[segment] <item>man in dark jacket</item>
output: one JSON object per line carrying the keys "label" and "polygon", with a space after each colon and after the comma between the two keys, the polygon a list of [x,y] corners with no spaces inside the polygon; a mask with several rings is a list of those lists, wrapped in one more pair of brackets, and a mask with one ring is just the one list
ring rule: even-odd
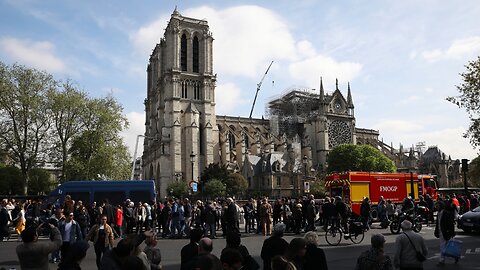
{"label": "man in dark jacket", "polygon": [[[455,236],[454,218],[455,219],[454,206],[451,201],[447,201],[446,205],[439,201],[438,206],[439,210],[437,216],[436,224],[434,233],[435,237],[440,238],[440,251],[444,250],[448,241]],[[440,256],[439,265],[445,265],[445,257],[441,251]]]}
{"label": "man in dark jacket", "polygon": [[108,199],[104,199],[103,210],[102,214],[107,216],[107,222],[113,229],[115,219],[116,209],[110,204]]}
{"label": "man in dark jacket", "polygon": [[266,270],[271,270],[271,259],[277,255],[283,256],[286,252],[288,247],[288,242],[282,238],[285,230],[285,225],[282,223],[278,223],[274,226],[272,236],[265,240],[262,247],[261,254],[262,259],[264,264],[263,269]]}
{"label": "man in dark jacket", "polygon": [[371,208],[369,199],[367,198],[369,197],[365,197],[361,205],[360,209],[360,213],[362,221],[363,226],[363,230],[369,230],[370,212]]}
{"label": "man in dark jacket", "polygon": [[180,269],[183,270],[187,270],[187,264],[197,256],[198,256],[198,249],[199,245],[198,244],[200,240],[202,237],[202,230],[198,228],[194,228],[196,229],[191,230],[190,237],[190,243],[184,246],[181,250],[181,265]]}
{"label": "man in dark jacket", "polygon": [[235,233],[239,232],[239,229],[237,225],[238,217],[237,208],[232,198],[227,198],[227,210],[225,214],[225,218],[227,227],[226,230],[227,234],[231,232],[235,232]]}
{"label": "man in dark jacket", "polygon": [[2,241],[5,239],[3,238],[8,238],[10,235],[8,227],[8,223],[11,221],[10,216],[7,209],[6,208],[7,204],[7,200],[5,199],[3,199],[1,203],[0,210],[0,241]]}

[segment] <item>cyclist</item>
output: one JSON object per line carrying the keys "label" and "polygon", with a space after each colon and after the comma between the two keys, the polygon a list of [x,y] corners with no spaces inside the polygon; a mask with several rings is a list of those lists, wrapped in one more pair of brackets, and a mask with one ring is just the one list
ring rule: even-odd
{"label": "cyclist", "polygon": [[335,199],[335,204],[337,212],[338,217],[340,221],[340,224],[343,228],[345,232],[345,234],[348,234],[348,219],[350,215],[349,214],[350,211],[348,211],[349,207],[347,205],[342,199],[340,196],[336,196]]}

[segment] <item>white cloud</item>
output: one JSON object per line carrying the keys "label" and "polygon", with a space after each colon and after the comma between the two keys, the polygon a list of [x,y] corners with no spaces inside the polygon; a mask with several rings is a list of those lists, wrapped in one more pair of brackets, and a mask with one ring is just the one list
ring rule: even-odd
{"label": "white cloud", "polygon": [[419,131],[423,129],[423,127],[411,121],[401,120],[380,119],[379,122],[373,125],[373,129],[379,130],[382,135],[383,136],[390,137],[387,135],[394,135],[391,137],[395,137],[395,134],[402,134],[410,130],[412,130]]}
{"label": "white cloud", "polygon": [[55,55],[55,46],[51,42],[45,41],[36,42],[29,40],[23,40],[9,37],[5,37],[0,40],[1,49],[7,53],[13,60],[26,65],[51,72],[55,72],[64,71],[66,67],[65,63]]}
{"label": "white cloud", "polygon": [[431,50],[422,52],[422,56],[428,61],[432,62],[437,61],[442,59],[453,58],[457,58],[471,55],[480,53],[480,36],[474,36],[476,37],[471,37],[463,39],[455,40],[448,49],[443,50],[438,48]]}
{"label": "white cloud", "polygon": [[[216,115],[237,115],[238,107],[242,106],[246,106],[248,100],[242,99],[242,95],[241,91],[238,86],[232,83],[226,83],[217,85],[215,93],[216,109]],[[243,95],[244,99],[246,97]]]}
{"label": "white cloud", "polygon": [[[300,80],[308,86],[315,86],[319,84],[319,77],[322,76],[326,89],[332,89],[333,82],[338,78],[342,81],[350,81],[359,75],[362,68],[362,64],[351,62],[340,62],[330,57],[318,54],[314,57],[310,57],[300,61],[291,63],[289,69],[290,76],[296,80]],[[340,74],[342,78],[339,78]]]}
{"label": "white cloud", "polygon": [[410,104],[412,103],[420,100],[420,97],[416,95],[411,95],[413,96],[410,96],[402,100],[401,101],[402,104]]}
{"label": "white cloud", "polygon": [[164,29],[166,28],[169,17],[165,16],[161,16],[160,18],[142,27],[136,31],[130,34],[129,38],[133,44],[136,51],[139,55],[146,56],[150,55],[151,52],[157,43],[159,43],[161,38],[163,37]]}
{"label": "white cloud", "polygon": [[[129,128],[125,130],[120,134],[128,148],[132,158],[135,150],[136,139],[138,135],[145,135],[145,112],[129,112],[126,116],[129,123]],[[143,152],[143,140],[142,136],[139,140],[136,157],[142,156]]]}

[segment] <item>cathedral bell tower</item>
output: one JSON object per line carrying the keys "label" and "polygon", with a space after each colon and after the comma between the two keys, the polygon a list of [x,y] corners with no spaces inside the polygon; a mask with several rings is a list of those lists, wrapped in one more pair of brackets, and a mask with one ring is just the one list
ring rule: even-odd
{"label": "cathedral bell tower", "polygon": [[154,179],[161,199],[168,194],[167,185],[174,181],[186,181],[197,180],[204,168],[215,161],[214,154],[218,149],[218,131],[215,114],[215,90],[216,76],[213,72],[212,37],[207,21],[184,17],[175,9],[171,16],[163,37],[153,50],[147,68],[147,99],[145,100],[146,126],[142,167],[144,179]]}

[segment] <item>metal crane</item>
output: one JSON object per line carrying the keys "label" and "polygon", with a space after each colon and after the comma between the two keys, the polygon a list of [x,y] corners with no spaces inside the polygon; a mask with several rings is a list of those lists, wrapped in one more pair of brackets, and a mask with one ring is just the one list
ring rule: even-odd
{"label": "metal crane", "polygon": [[252,106],[249,118],[251,119],[252,117],[253,112],[256,101],[258,94],[258,93],[265,78],[270,68],[274,61],[271,61],[271,62],[266,71],[261,80],[257,85],[257,87],[255,97]]}

